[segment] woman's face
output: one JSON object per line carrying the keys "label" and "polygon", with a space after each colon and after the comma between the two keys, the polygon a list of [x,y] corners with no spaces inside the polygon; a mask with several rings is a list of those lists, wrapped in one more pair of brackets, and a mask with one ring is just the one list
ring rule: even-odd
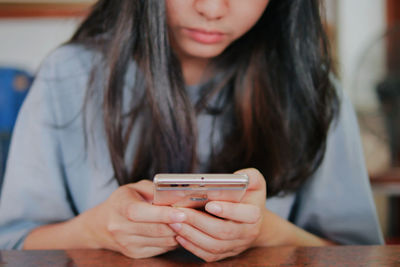
{"label": "woman's face", "polygon": [[262,15],[269,1],[270,0],[166,0],[168,25],[172,46],[180,58],[184,57],[209,59],[219,55],[234,41],[243,35],[254,26]]}

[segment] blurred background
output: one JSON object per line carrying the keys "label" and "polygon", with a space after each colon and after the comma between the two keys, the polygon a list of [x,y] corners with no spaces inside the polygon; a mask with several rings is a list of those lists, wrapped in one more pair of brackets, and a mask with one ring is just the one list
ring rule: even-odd
{"label": "blurred background", "polygon": [[[358,115],[365,156],[380,220],[387,243],[400,243],[400,66],[400,0],[324,0],[326,9],[327,29],[332,47],[332,52],[338,71],[338,77],[345,92],[350,96]],[[95,0],[49,0],[45,1],[37,0],[0,0],[0,187],[1,185],[10,137],[17,113],[41,62],[49,52],[70,38],[72,34]]]}

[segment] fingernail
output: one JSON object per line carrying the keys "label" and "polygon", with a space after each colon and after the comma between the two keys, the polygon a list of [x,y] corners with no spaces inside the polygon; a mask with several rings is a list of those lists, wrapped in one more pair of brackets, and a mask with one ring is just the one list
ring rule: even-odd
{"label": "fingernail", "polygon": [[182,222],[186,220],[186,214],[181,212],[178,212],[170,214],[170,217],[173,222]]}
{"label": "fingernail", "polygon": [[206,210],[210,212],[210,213],[217,214],[222,212],[222,208],[221,206],[214,203],[209,203],[211,204],[207,204],[206,209]]}
{"label": "fingernail", "polygon": [[175,223],[173,224],[169,224],[170,227],[175,231],[180,231],[180,230],[182,227],[183,226],[179,223]]}

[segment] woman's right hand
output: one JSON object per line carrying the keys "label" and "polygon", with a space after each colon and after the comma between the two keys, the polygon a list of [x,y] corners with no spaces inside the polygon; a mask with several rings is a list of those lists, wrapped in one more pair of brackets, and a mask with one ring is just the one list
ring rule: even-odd
{"label": "woman's right hand", "polygon": [[153,186],[151,181],[143,180],[137,183],[125,185],[120,187],[103,203],[83,213],[76,218],[82,225],[89,241],[93,247],[109,249],[120,252],[125,255],[132,258],[145,258],[161,254],[176,248],[178,244],[175,238],[176,234],[168,226],[168,224],[185,221],[186,215],[182,212],[174,208],[163,206],[157,206],[150,204],[153,197]]}

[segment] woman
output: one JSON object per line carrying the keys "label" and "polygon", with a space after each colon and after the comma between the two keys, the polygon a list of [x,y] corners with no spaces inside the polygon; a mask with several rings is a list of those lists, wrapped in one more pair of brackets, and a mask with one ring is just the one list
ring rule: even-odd
{"label": "woman", "polygon": [[[321,23],[319,1],[315,0],[135,0],[99,0],[69,43],[53,52],[43,64],[29,95],[21,111],[14,134],[0,206],[0,242],[4,248],[40,249],[101,248],[114,250],[134,258],[150,257],[176,249],[179,245],[208,262],[236,255],[251,247],[280,245],[313,246],[336,244],[380,244],[382,239],[362,157],[356,121],[349,102],[335,89],[330,76],[332,72],[326,39]],[[249,188],[242,203],[208,202],[205,212],[152,205],[152,177],[158,172],[235,172],[247,173],[250,179]]]}

